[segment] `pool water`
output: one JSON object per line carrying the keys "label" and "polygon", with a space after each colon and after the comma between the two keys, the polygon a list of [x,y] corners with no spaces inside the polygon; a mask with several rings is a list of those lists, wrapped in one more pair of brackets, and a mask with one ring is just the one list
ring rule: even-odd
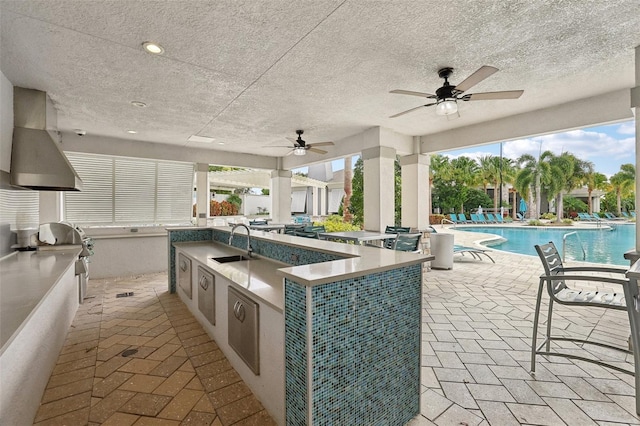
{"label": "pool water", "polygon": [[[566,240],[566,259],[598,263],[628,266],[630,262],[623,257],[624,253],[635,247],[635,224],[614,224],[612,229],[602,228],[584,229],[533,227],[499,227],[495,226],[477,227],[458,227],[457,229],[470,232],[487,233],[501,236],[504,240],[483,243],[496,249],[516,253],[537,256],[534,245],[553,241],[559,251],[562,251],[563,236],[570,232],[577,232],[579,239],[574,235],[568,236]],[[586,257],[584,260],[580,241],[586,253]]]}

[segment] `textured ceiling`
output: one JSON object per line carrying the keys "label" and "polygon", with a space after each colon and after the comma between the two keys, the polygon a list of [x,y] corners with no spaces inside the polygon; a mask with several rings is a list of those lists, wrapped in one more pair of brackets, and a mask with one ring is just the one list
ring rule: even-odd
{"label": "textured ceiling", "polygon": [[[640,44],[640,0],[595,1],[407,0],[122,1],[0,1],[1,6],[1,70],[13,85],[48,91],[58,109],[58,128],[63,131],[81,128],[88,134],[272,156],[283,156],[288,149],[264,147],[287,144],[285,137],[295,137],[295,129],[303,128],[307,142],[342,139],[378,125],[406,135],[425,135],[534,110],[634,86],[634,47]],[[484,64],[501,69],[468,92],[525,89],[519,100],[463,102],[459,119],[449,121],[427,108],[390,120],[392,114],[426,103],[423,98],[389,94],[393,88],[433,93],[442,83],[436,70],[447,65],[455,69],[451,84],[456,84]],[[142,51],[141,43],[152,39],[166,48],[163,56],[153,56]],[[216,138],[213,144],[186,142],[192,134]],[[131,100],[145,101],[147,108],[132,107]],[[133,136],[125,132],[130,129],[139,132]]]}

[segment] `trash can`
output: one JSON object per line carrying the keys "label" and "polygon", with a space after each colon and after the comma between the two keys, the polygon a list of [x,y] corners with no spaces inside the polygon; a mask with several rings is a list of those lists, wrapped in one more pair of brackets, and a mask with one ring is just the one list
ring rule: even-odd
{"label": "trash can", "polygon": [[430,236],[431,254],[436,257],[431,263],[431,269],[453,269],[453,263],[454,235],[445,233],[432,233]]}

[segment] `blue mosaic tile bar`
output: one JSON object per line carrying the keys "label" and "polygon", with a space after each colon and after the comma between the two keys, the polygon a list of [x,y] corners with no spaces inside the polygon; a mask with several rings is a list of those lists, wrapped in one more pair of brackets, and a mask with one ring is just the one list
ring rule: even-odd
{"label": "blue mosaic tile bar", "polygon": [[[343,258],[342,256],[294,247],[288,246],[284,244],[280,244],[270,241],[261,240],[256,237],[252,237],[252,246],[254,253],[266,257],[295,266],[300,265],[324,262],[336,260]],[[234,235],[232,243],[233,246],[241,249],[245,249],[247,244],[247,235],[239,232]],[[228,244],[230,232],[218,230],[213,230],[213,240],[224,244]],[[292,262],[292,254],[298,261]]]}
{"label": "blue mosaic tile bar", "polygon": [[175,242],[203,241],[212,240],[212,229],[185,229],[183,230],[168,230],[168,242],[169,264],[169,289],[170,293],[176,293],[176,288],[175,249],[172,244]]}
{"label": "blue mosaic tile bar", "polygon": [[[287,425],[404,425],[419,413],[420,391],[421,264],[406,267],[312,287],[310,291],[311,312],[307,312],[306,287],[289,280],[285,280],[285,352]],[[308,334],[307,318],[311,318],[311,339]],[[306,356],[311,353],[312,365],[310,372]],[[308,381],[311,381],[311,396],[308,395]]]}

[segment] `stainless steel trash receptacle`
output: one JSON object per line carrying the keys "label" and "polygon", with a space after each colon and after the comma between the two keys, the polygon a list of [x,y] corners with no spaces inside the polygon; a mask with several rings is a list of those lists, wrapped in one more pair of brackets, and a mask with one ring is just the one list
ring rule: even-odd
{"label": "stainless steel trash receptacle", "polygon": [[445,233],[432,233],[430,236],[431,254],[435,256],[435,258],[431,263],[431,269],[453,269],[453,259],[454,235]]}

